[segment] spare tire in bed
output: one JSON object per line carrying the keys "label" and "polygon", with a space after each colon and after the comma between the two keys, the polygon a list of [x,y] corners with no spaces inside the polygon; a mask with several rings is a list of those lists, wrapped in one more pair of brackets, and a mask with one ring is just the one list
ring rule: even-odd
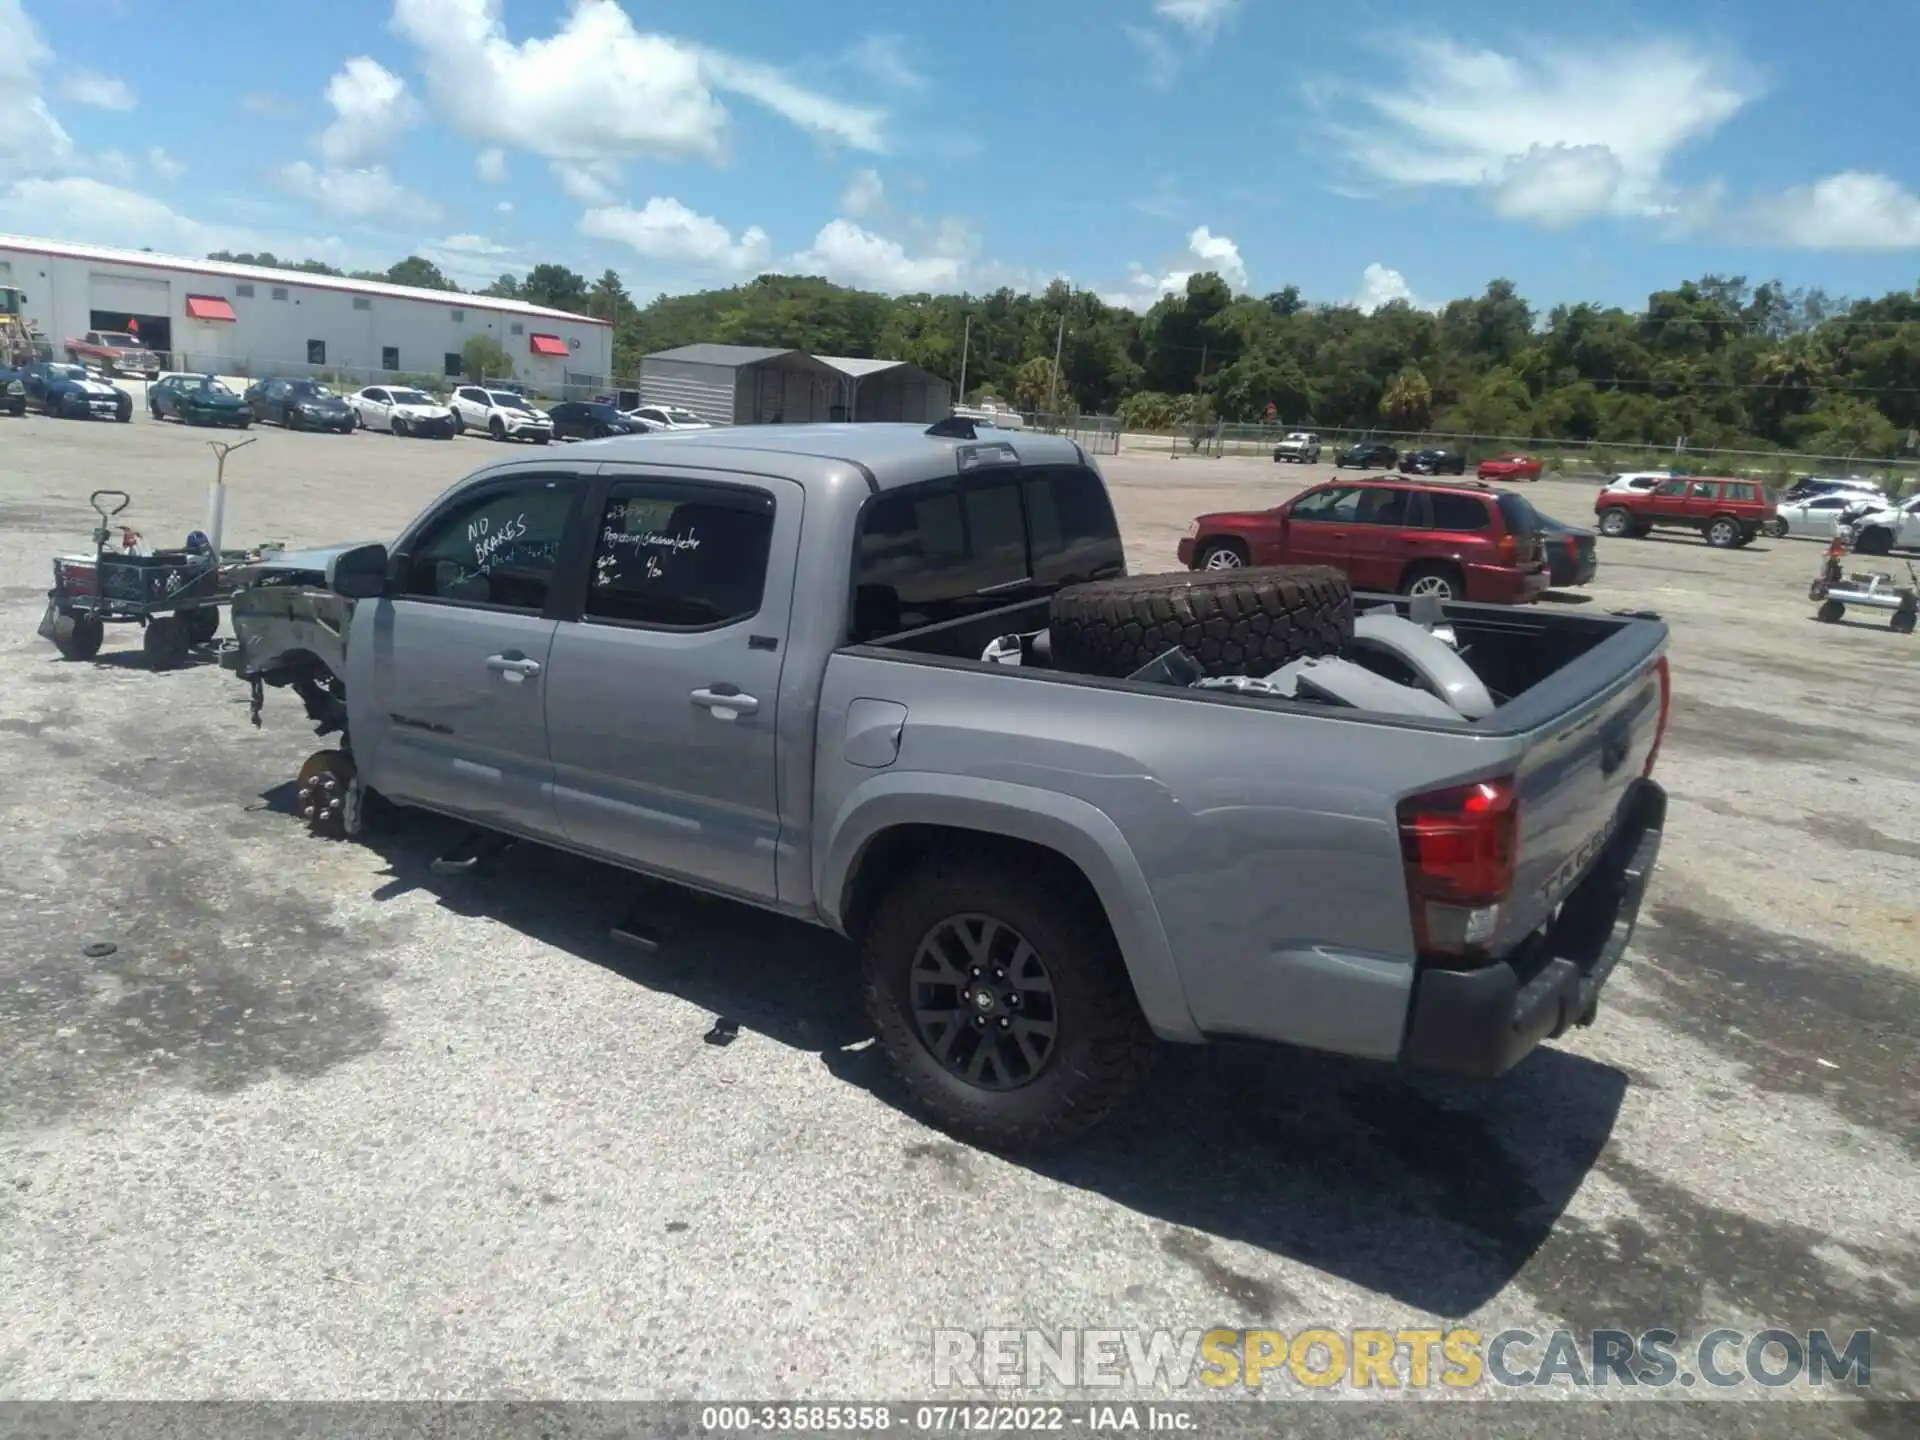
{"label": "spare tire in bed", "polygon": [[1338,653],[1353,636],[1354,615],[1350,585],[1344,573],[1331,567],[1283,566],[1135,576],[1074,586],[1057,592],[1051,600],[1050,639],[1053,665],[1069,672],[1122,678],[1175,647],[1183,648],[1209,675],[1263,675],[1296,658]]}

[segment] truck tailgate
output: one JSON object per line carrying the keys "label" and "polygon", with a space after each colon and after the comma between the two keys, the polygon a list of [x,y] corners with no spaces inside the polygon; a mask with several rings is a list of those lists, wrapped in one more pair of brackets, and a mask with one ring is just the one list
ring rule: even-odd
{"label": "truck tailgate", "polygon": [[1518,844],[1513,889],[1501,915],[1493,948],[1496,954],[1518,944],[1547,921],[1598,860],[1620,822],[1630,794],[1649,770],[1663,732],[1671,693],[1663,631],[1650,647],[1645,634],[1624,633],[1596,648],[1544,688],[1551,695],[1528,695],[1523,703],[1559,708],[1583,681],[1588,693],[1532,733],[1514,782],[1518,814]]}

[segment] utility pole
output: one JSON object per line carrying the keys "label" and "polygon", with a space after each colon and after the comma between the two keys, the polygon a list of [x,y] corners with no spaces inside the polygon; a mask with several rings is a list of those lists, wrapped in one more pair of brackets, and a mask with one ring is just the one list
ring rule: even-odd
{"label": "utility pole", "polygon": [[959,403],[964,406],[967,402],[966,380],[970,347],[971,317],[969,313],[965,318],[965,328],[963,334],[963,352],[959,383]]}
{"label": "utility pole", "polygon": [[1052,375],[1050,381],[1049,408],[1050,416],[1056,409],[1058,383],[1066,324],[1066,313],[1063,308],[1058,330]]}

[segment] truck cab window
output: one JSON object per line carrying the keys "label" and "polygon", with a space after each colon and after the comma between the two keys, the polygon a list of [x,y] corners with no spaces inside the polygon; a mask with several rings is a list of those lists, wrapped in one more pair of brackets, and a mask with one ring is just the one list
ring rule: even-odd
{"label": "truck cab window", "polygon": [[855,549],[855,640],[861,640],[958,617],[1018,599],[1002,590],[1029,579],[1025,523],[1019,486],[1011,479],[994,484],[959,488],[948,482],[904,488],[872,500],[864,511]]}
{"label": "truck cab window", "polygon": [[549,479],[521,482],[459,503],[428,527],[409,554],[404,589],[411,596],[539,612],[545,607],[560,544],[574,503],[576,489],[569,482]]}
{"label": "truck cab window", "polygon": [[585,609],[587,618],[669,628],[711,628],[743,621],[759,612],[767,572],[775,508],[772,496],[763,491],[662,482],[616,485],[596,535]]}
{"label": "truck cab window", "polygon": [[1114,515],[1101,480],[1094,472],[1079,467],[1058,466],[1029,471],[1023,487],[1034,580],[1046,586],[1059,586],[1121,575],[1125,570],[1124,550]]}

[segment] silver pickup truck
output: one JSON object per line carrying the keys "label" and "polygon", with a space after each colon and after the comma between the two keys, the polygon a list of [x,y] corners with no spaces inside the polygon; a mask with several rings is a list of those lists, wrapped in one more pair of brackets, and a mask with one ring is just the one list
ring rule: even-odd
{"label": "silver pickup truck", "polygon": [[1446,605],[1449,640],[1490,699],[1474,716],[1395,713],[1180,680],[1177,666],[1140,665],[1166,642],[1216,676],[1339,648],[1356,623],[1343,578],[1326,571],[1128,577],[1112,507],[1095,464],[1069,439],[988,429],[958,418],[935,425],[766,426],[607,439],[491,465],[444,493],[394,541],[279,556],[235,595],[236,669],[254,688],[292,687],[322,733],[341,737],[301,771],[300,810],[316,829],[356,833],[376,796],[820,924],[857,940],[878,1037],[925,1109],[945,1128],[993,1147],[1043,1144],[1081,1131],[1121,1098],[1153,1041],[1260,1040],[1474,1076],[1501,1074],[1543,1040],[1593,1020],[1598,993],[1626,946],[1663,830],[1665,795],[1650,775],[1668,715],[1667,629],[1657,619]]}

